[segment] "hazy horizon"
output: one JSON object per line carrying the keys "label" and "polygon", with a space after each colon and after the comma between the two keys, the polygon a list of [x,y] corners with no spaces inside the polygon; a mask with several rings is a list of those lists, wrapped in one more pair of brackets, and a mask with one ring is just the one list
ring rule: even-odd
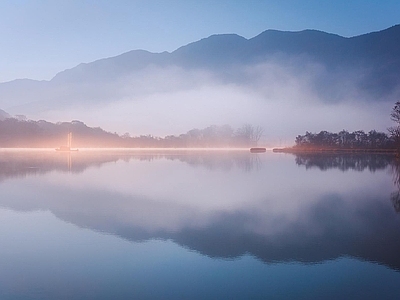
{"label": "hazy horizon", "polygon": [[[202,61],[174,65],[167,53],[216,34],[236,34],[250,40],[268,29],[294,32],[311,29],[349,38],[386,29],[400,23],[400,4],[395,1],[376,3],[372,1],[327,1],[323,3],[313,0],[306,3],[265,1],[245,3],[239,1],[197,2],[117,1],[112,4],[102,1],[91,3],[76,1],[40,1],[33,3],[0,3],[0,31],[6,39],[0,60],[0,108],[13,115],[25,115],[28,119],[61,122],[79,120],[92,127],[99,127],[119,134],[167,136],[181,134],[195,128],[228,124],[235,128],[248,124],[264,128],[263,140],[276,144],[292,144],[296,136],[305,132],[373,130],[384,131],[391,126],[390,111],[400,92],[400,88],[393,88],[382,94],[375,93],[368,78],[371,69],[376,73],[372,78],[383,91],[392,78],[379,79],[380,65],[369,64],[343,70],[334,70],[329,65],[337,62],[308,61],[304,56],[291,54],[287,57],[272,55],[260,61],[246,65],[218,66],[219,57],[209,60],[210,68],[201,65]],[[157,54],[146,66],[147,56],[128,52],[136,49],[143,49]],[[221,50],[228,50],[236,45],[240,47],[240,39],[227,39]],[[116,56],[124,63],[117,65],[106,59]],[[34,79],[11,81],[20,78]]]}
{"label": "hazy horizon", "polygon": [[323,130],[337,132],[344,129],[350,131],[363,130],[367,132],[371,130],[384,131],[391,126],[390,113],[398,91],[379,101],[357,87],[358,74],[349,74],[333,77],[337,81],[329,88],[335,92],[321,92],[316,85],[321,77],[331,76],[323,66],[315,63],[307,64],[300,70],[290,65],[271,60],[265,63],[242,68],[238,67],[235,74],[240,79],[231,79],[206,70],[188,70],[178,67],[148,67],[135,73],[107,83],[91,83],[84,85],[72,85],[73,88],[53,86],[33,92],[16,99],[32,99],[27,103],[9,107],[0,107],[12,115],[22,114],[33,120],[44,120],[56,123],[79,120],[91,127],[100,127],[107,131],[116,132],[121,135],[127,132],[134,136],[150,134],[156,136],[178,135],[195,128],[200,129],[213,125],[228,125],[237,128],[247,123],[264,128],[263,140],[275,145],[292,145],[295,137],[308,131],[318,132]]}

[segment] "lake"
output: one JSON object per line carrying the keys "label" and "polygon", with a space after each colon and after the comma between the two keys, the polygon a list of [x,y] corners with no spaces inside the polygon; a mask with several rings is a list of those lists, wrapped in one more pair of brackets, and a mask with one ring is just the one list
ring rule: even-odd
{"label": "lake", "polygon": [[398,178],[400,168],[392,156],[351,154],[339,155],[297,155],[267,152],[254,155],[246,151],[163,151],[137,150],[80,151],[76,153],[59,153],[47,150],[0,150],[0,299],[400,299],[400,202]]}

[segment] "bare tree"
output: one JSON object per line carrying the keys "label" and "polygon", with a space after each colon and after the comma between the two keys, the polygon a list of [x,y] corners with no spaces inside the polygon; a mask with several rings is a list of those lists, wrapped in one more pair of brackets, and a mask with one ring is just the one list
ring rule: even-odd
{"label": "bare tree", "polygon": [[400,151],[400,101],[397,101],[394,106],[391,113],[391,120],[395,122],[395,126],[388,128],[389,134],[390,132],[391,137],[395,143],[398,151]]}
{"label": "bare tree", "polygon": [[253,141],[256,143],[258,143],[261,138],[262,137],[264,133],[264,129],[262,127],[258,126],[257,125],[254,129]]}
{"label": "bare tree", "polygon": [[244,125],[237,129],[235,135],[242,145],[248,145],[246,146],[253,145],[257,145],[258,141],[259,141],[263,134],[263,129],[259,126],[254,127],[253,125],[249,124],[244,124]]}

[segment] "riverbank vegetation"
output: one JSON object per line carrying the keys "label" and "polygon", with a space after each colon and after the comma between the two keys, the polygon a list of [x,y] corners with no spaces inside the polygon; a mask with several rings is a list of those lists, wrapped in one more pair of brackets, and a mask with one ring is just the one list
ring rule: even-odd
{"label": "riverbank vegetation", "polygon": [[312,133],[307,131],[305,135],[298,135],[295,140],[295,146],[288,148],[274,149],[275,152],[393,152],[400,152],[400,101],[395,103],[390,116],[392,121],[396,124],[388,129],[389,134],[372,130],[367,133],[362,130],[351,132],[344,130],[337,133],[333,133],[326,131],[321,131],[318,133]]}
{"label": "riverbank vegetation", "polygon": [[164,137],[158,137],[151,135],[130,136],[128,133],[121,135],[114,133],[108,132],[98,127],[94,128],[88,126],[82,122],[77,121],[58,123],[52,123],[44,121],[21,120],[14,118],[8,118],[0,121],[0,148],[31,148],[29,147],[37,148],[58,147],[62,145],[66,145],[67,135],[71,131],[73,135],[73,147],[117,148],[121,147],[128,148],[196,148],[227,147],[252,147],[256,146],[263,133],[262,127],[245,124],[239,128],[235,129],[228,125],[218,126],[214,125],[201,129],[193,129],[183,134],[177,135],[171,135]]}
{"label": "riverbank vegetation", "polygon": [[295,140],[295,144],[294,148],[299,149],[371,149],[395,149],[395,142],[391,137],[385,133],[372,130],[367,133],[361,130],[352,132],[343,130],[337,133],[333,133],[326,131],[322,131],[318,133],[312,133],[308,132],[304,135],[298,135]]}

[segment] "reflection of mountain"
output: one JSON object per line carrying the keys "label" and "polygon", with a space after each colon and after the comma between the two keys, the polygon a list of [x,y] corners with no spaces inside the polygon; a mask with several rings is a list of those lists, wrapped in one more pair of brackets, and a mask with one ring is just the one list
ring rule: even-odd
{"label": "reflection of mountain", "polygon": [[363,171],[367,169],[372,172],[379,170],[384,170],[390,166],[394,183],[398,190],[394,192],[390,196],[394,210],[399,213],[400,211],[400,163],[394,154],[353,154],[349,153],[345,154],[310,153],[309,153],[303,153],[299,154],[296,154],[296,164],[300,166],[304,166],[308,169],[313,168],[317,168],[324,171],[331,169],[338,169],[342,171],[352,170]]}
{"label": "reflection of mountain", "polygon": [[[82,227],[119,236],[130,241],[143,241],[153,239],[167,239],[211,257],[234,258],[246,254],[250,254],[268,263],[296,261],[310,263],[316,263],[341,257],[349,256],[386,265],[400,271],[400,218],[394,212],[388,201],[360,198],[356,207],[349,207],[344,199],[337,195],[328,195],[309,210],[301,222],[291,224],[282,232],[270,235],[266,234],[267,228],[258,228],[264,216],[253,211],[241,211],[233,213],[224,213],[214,216],[212,222],[205,227],[195,228],[188,226],[181,229],[152,230],[150,226],[133,224],[139,219],[147,218],[156,224],[163,214],[172,214],[184,208],[163,206],[159,202],[139,196],[131,198],[118,194],[95,192],[79,192],[63,191],[63,196],[58,199],[40,203],[40,200],[33,200],[37,203],[8,203],[7,199],[1,199],[1,205],[13,209],[25,210],[40,209],[49,210],[59,218]],[[66,198],[75,199],[73,206]]]}
{"label": "reflection of mountain", "polygon": [[[181,202],[148,195],[142,192],[130,193],[122,192],[114,189],[106,190],[97,185],[88,187],[84,182],[82,186],[69,185],[62,182],[51,185],[38,185],[33,188],[42,196],[37,198],[28,185],[19,197],[0,197],[0,205],[11,209],[27,211],[40,210],[48,210],[60,219],[78,226],[118,236],[131,241],[142,241],[152,239],[167,239],[211,257],[233,258],[246,254],[250,254],[268,263],[297,261],[307,263],[316,263],[341,257],[349,256],[386,265],[400,271],[400,217],[394,211],[388,198],[389,194],[378,197],[361,190],[356,193],[345,194],[339,187],[337,192],[324,192],[311,201],[307,201],[304,195],[296,194],[290,199],[271,198],[267,193],[256,201],[249,201],[247,206],[221,210],[203,211],[190,204],[193,188],[177,185],[178,193],[188,198]],[[292,211],[292,207],[284,207],[284,212],[275,213],[269,209],[271,202],[279,205],[303,203],[295,209],[294,216],[285,212]],[[96,165],[106,161],[105,156],[101,159],[87,156],[88,162],[82,166]],[[133,157],[147,160],[169,157],[145,154]],[[140,163],[134,167],[141,177],[149,174],[139,167]],[[192,185],[205,184],[199,178],[194,177]],[[115,161],[119,155],[108,155],[108,161]],[[27,165],[26,162],[18,164],[15,157],[15,165]],[[153,189],[157,182],[151,182],[150,188]],[[190,161],[188,154],[184,154],[186,161]],[[221,172],[207,172],[206,176]],[[179,164],[168,164],[172,169]],[[250,177],[246,173],[241,179]],[[239,181],[243,186],[249,183]],[[145,166],[157,164],[161,160]],[[59,166],[57,170],[66,170]],[[307,180],[303,184],[311,184]],[[227,185],[233,184],[228,180]],[[288,186],[282,189],[292,188]]]}
{"label": "reflection of mountain", "polygon": [[382,170],[388,167],[394,160],[394,155],[390,154],[337,154],[315,153],[305,153],[300,154],[296,154],[296,164],[300,166],[305,166],[306,169],[313,168],[319,168],[320,170],[337,169],[344,171],[350,170],[362,171],[366,169],[370,171]]}
{"label": "reflection of mountain", "polygon": [[311,208],[305,217],[309,225],[299,224],[291,224],[287,231],[271,236],[265,236],[246,230],[254,221],[255,216],[247,213],[221,216],[217,222],[204,230],[188,230],[175,234],[166,235],[165,238],[171,238],[180,244],[191,248],[210,256],[223,257],[235,257],[249,253],[268,263],[296,261],[311,263],[315,263],[346,256],[350,256],[387,265],[400,271],[400,257],[399,253],[400,247],[400,218],[393,213],[393,209],[388,205],[380,203],[375,203],[375,199],[371,199],[366,207],[357,207],[358,212],[350,212],[343,221],[343,213],[347,208],[344,200],[335,195],[330,195]]}

